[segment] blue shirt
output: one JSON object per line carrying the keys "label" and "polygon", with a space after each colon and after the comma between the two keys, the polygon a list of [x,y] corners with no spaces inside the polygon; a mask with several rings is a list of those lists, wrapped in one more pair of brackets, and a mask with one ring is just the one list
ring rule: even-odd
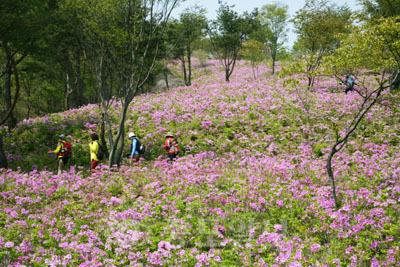
{"label": "blue shirt", "polygon": [[351,77],[349,77],[346,81],[346,82],[348,85],[349,86],[353,86],[355,83],[354,79]]}
{"label": "blue shirt", "polygon": [[130,154],[132,155],[137,154],[139,154],[136,147],[137,145],[137,139],[135,138],[133,138],[132,143],[132,149]]}

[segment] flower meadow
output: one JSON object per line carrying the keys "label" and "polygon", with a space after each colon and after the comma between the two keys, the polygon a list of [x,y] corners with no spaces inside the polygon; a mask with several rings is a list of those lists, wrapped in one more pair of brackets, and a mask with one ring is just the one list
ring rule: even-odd
{"label": "flower meadow", "polygon": [[[99,132],[99,111],[96,105],[23,121],[16,130],[5,138],[5,148],[12,169],[0,172],[0,266],[400,266],[400,155],[399,98],[388,94],[370,111],[344,149],[336,154],[333,163],[340,208],[335,208],[325,167],[327,154],[337,135],[341,135],[362,101],[356,93],[344,94],[336,81],[326,78],[318,80],[314,90],[307,90],[300,76],[289,77],[300,81],[297,85],[290,84],[285,77],[270,76],[267,66],[260,66],[258,78],[254,78],[249,64],[243,61],[239,63],[229,84],[225,82],[222,67],[217,61],[211,61],[207,67],[197,68],[192,86],[176,88],[161,93],[139,95],[131,105],[125,129],[135,132],[148,149],[142,163],[132,166],[122,165],[117,169],[104,166],[96,173],[87,176],[89,132]],[[46,155],[46,148],[53,145],[58,132],[65,132],[73,144],[74,158],[69,169],[59,176],[55,174],[55,161]],[[169,163],[163,155],[162,146],[166,131],[174,131],[183,151],[176,161]],[[114,104],[112,111],[116,128],[121,106]],[[366,77],[371,87],[375,84],[372,77]]]}

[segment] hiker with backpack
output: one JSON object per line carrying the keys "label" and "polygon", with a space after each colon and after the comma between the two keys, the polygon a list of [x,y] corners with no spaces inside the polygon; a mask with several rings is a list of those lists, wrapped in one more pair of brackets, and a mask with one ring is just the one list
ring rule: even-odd
{"label": "hiker with backpack", "polygon": [[98,141],[99,140],[99,136],[95,133],[93,133],[92,135],[91,133],[91,138],[92,142],[89,144],[90,152],[90,158],[91,162],[90,171],[93,172],[94,172],[99,163],[104,157],[104,150]]}
{"label": "hiker with backpack", "polygon": [[170,132],[168,132],[166,136],[165,144],[164,146],[164,150],[166,150],[168,158],[171,162],[176,158],[180,151],[180,150],[179,146],[177,142],[174,138],[173,134]]}
{"label": "hiker with backpack", "polygon": [[128,136],[131,140],[132,138],[132,143],[131,145],[130,152],[129,156],[131,160],[135,159],[135,162],[138,162],[140,158],[140,154],[144,154],[145,150],[145,145],[139,141],[134,132],[130,132]]}
{"label": "hiker with backpack", "polygon": [[68,161],[71,157],[72,156],[71,143],[66,141],[64,136],[66,135],[62,134],[60,135],[59,135],[57,148],[53,151],[49,149],[48,153],[55,153],[57,156],[58,175],[62,175],[61,174],[64,168]]}
{"label": "hiker with backpack", "polygon": [[350,75],[346,75],[345,83],[346,85],[345,93],[347,94],[347,92],[352,91],[353,91],[354,87],[354,85],[357,85],[357,83],[355,83],[355,79],[351,76]]}

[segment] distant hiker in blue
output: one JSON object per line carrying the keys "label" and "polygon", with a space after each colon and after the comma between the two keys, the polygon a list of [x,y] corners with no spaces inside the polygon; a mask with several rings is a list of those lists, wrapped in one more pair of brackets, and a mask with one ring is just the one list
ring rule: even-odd
{"label": "distant hiker in blue", "polygon": [[131,151],[130,152],[130,157],[133,161],[133,159],[137,162],[139,161],[140,155],[138,149],[139,149],[138,144],[139,143],[137,138],[136,137],[135,133],[131,132],[130,131],[129,135],[128,135],[130,139],[132,139]]}
{"label": "distant hiker in blue", "polygon": [[352,91],[353,91],[354,87],[354,85],[358,85],[355,82],[354,78],[352,76],[348,75],[346,76],[345,85],[346,83],[346,88],[345,92],[347,95],[347,92]]}

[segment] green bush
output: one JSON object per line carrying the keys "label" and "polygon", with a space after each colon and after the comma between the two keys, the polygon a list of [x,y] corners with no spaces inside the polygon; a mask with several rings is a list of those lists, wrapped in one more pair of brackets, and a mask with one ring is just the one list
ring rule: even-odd
{"label": "green bush", "polygon": [[321,157],[323,154],[322,149],[324,149],[328,147],[328,143],[322,143],[315,145],[315,147],[313,149],[313,154],[317,157]]}

